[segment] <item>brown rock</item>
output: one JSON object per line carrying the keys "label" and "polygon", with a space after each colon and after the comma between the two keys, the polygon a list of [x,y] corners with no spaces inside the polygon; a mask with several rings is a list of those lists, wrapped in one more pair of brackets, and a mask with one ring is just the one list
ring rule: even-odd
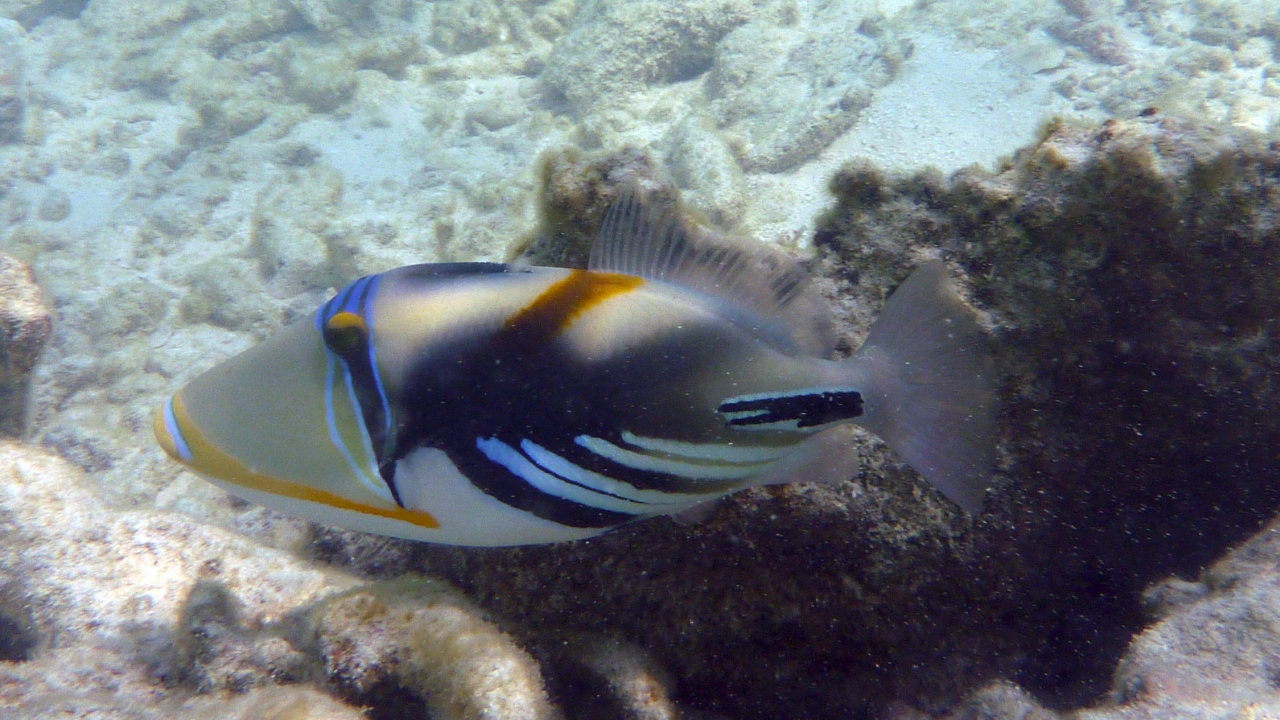
{"label": "brown rock", "polygon": [[41,292],[27,266],[11,257],[0,255],[0,432],[16,436],[22,432],[26,409],[28,388],[27,375],[35,365],[51,333],[51,320],[49,312],[43,305]]}
{"label": "brown rock", "polygon": [[[893,178],[853,165],[832,182],[838,205],[818,223],[818,267],[830,285],[848,349],[855,347],[889,292],[922,259],[944,257],[991,322],[1002,371],[1004,460],[983,514],[971,521],[921,482],[897,457],[869,438],[860,449],[862,461],[839,486],[790,486],[741,492],[701,525],[686,528],[659,518],[590,541],[546,547],[466,550],[326,534],[319,548],[323,556],[378,558],[368,569],[389,574],[408,568],[445,576],[510,627],[546,668],[552,692],[566,708],[581,705],[555,666],[566,636],[610,636],[644,649],[673,676],[672,701],[736,718],[944,715],[972,692],[1003,676],[1049,708],[1079,707],[1103,698],[1129,637],[1148,621],[1140,601],[1145,587],[1170,573],[1191,576],[1230,545],[1242,540],[1279,509],[1280,365],[1280,276],[1271,264],[1280,253],[1280,155],[1262,138],[1158,115],[1092,127],[1057,124],[998,171]],[[616,160],[561,164],[546,177],[545,197],[603,198],[610,190]]]}

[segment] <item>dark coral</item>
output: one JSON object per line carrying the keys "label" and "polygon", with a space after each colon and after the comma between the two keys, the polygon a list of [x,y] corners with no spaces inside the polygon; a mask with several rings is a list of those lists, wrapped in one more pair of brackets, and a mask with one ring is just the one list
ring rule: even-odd
{"label": "dark coral", "polygon": [[[456,582],[500,618],[545,662],[550,683],[568,696],[574,683],[557,683],[557,647],[580,631],[618,637],[645,649],[675,676],[676,701],[733,718],[878,716],[905,706],[940,714],[971,690],[1001,676],[1015,681],[1052,707],[1079,706],[1101,694],[1130,634],[1142,627],[1141,589],[1168,574],[1192,575],[1228,546],[1249,536],[1280,504],[1280,399],[1276,317],[1280,317],[1280,153],[1259,138],[1154,116],[1089,128],[1057,124],[998,171],[889,178],[853,165],[832,182],[840,202],[820,223],[814,244],[852,347],[887,293],[922,257],[945,256],[992,323],[1003,376],[1003,462],[984,514],[971,522],[932,491],[883,446],[867,441],[861,467],[840,487],[789,486],[743,492],[695,528],[652,520],[589,542],[535,548],[468,550],[380,541],[397,552],[392,566],[425,569]],[[549,198],[567,192],[573,177],[547,173]],[[328,536],[327,557],[343,555],[342,536]]]}
{"label": "dark coral", "polygon": [[[942,248],[969,273],[973,295],[999,319],[999,353],[1008,378],[1005,390],[1010,486],[1000,495],[981,543],[1015,548],[1021,564],[1008,578],[1022,586],[1010,611],[1030,614],[1025,659],[1009,667],[1021,682],[1059,704],[1074,704],[1103,689],[1112,664],[1142,619],[1137,598],[1143,586],[1168,573],[1193,573],[1229,545],[1244,538],[1277,509],[1280,491],[1270,479],[1280,470],[1276,340],[1280,279],[1273,264],[1280,246],[1280,155],[1261,138],[1150,116],[1091,128],[1051,126],[1043,143],[1019,154],[1008,169],[992,177],[970,171],[945,182],[925,177],[894,184],[868,203],[866,186],[880,184],[864,170],[852,169],[835,180],[835,191],[849,199],[827,219],[818,239],[835,265],[871,254],[876,268],[901,262],[914,247]],[[892,246],[867,241],[880,235],[895,238]]]}

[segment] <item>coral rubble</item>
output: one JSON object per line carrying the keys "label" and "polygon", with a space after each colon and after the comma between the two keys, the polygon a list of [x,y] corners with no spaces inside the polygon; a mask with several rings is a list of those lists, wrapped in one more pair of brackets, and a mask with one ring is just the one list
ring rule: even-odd
{"label": "coral rubble", "polygon": [[107,717],[125,720],[228,718],[344,720],[362,715],[314,686],[329,687],[359,703],[376,696],[375,679],[404,689],[402,700],[433,708],[440,720],[534,720],[553,717],[536,664],[505,634],[441,581],[408,578],[365,586],[346,573],[310,564],[289,552],[265,548],[240,535],[173,513],[114,508],[104,503],[80,470],[51,455],[15,444],[0,445],[0,681],[0,714],[24,720],[48,717]]}
{"label": "coral rubble", "polygon": [[512,642],[511,638],[486,619],[459,593],[438,580],[409,575],[391,581],[364,586],[328,599],[309,612],[309,620],[326,666],[326,672],[344,692],[367,696],[384,687],[403,688],[423,699],[434,717],[450,720],[551,720],[558,715],[547,700],[538,664]]}

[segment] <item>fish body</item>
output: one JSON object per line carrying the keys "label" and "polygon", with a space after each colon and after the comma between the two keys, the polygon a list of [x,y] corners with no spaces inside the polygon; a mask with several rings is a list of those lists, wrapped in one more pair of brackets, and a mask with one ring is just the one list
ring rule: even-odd
{"label": "fish body", "polygon": [[209,480],[250,501],[346,528],[439,543],[480,546],[531,544],[586,538],[640,518],[679,513],[750,485],[809,479],[822,472],[851,422],[876,431],[947,494],[969,509],[977,509],[993,459],[990,360],[972,312],[949,290],[941,263],[918,270],[894,296],[863,349],[848,361],[828,360],[830,331],[796,268],[763,251],[693,240],[679,223],[626,195],[609,213],[587,270],[481,263],[430,264],[405,267],[357,280],[302,322],[193,380],[156,413],[156,437],[168,454]]}

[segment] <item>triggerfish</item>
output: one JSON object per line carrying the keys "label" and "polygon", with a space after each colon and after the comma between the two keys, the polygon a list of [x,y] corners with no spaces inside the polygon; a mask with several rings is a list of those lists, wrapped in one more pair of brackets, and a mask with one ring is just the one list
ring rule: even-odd
{"label": "triggerfish", "polygon": [[160,446],[176,461],[233,494],[276,510],[344,528],[430,542],[475,546],[535,544],[586,538],[638,519],[681,513],[750,485],[854,478],[853,423],[874,432],[942,493],[966,510],[979,511],[995,458],[991,355],[975,314],[953,291],[943,262],[924,263],[892,294],[861,348],[848,359],[830,360],[835,346],[829,315],[800,265],[777,251],[751,247],[688,228],[673,214],[642,203],[633,188],[608,209],[585,270],[491,263],[450,263],[407,266],[355,280],[308,318],[192,380],[157,411],[154,427]]}

